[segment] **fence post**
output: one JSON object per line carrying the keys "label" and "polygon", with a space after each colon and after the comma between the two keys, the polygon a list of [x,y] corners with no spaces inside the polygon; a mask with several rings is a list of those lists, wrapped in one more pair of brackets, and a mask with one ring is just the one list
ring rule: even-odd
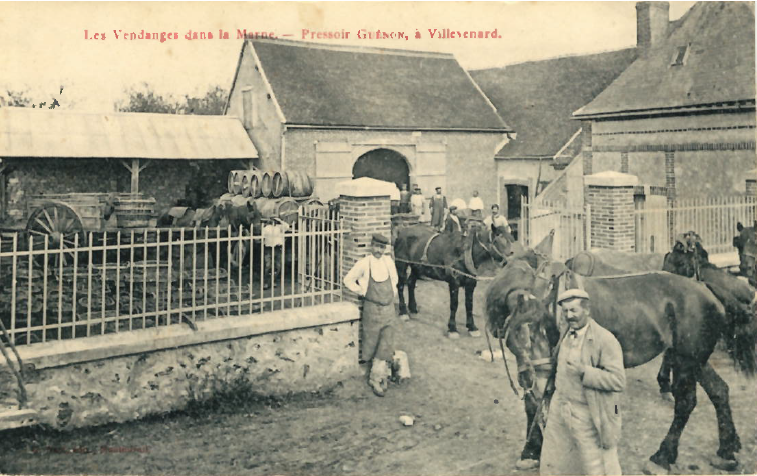
{"label": "fence post", "polygon": [[585,203],[589,206],[591,211],[589,240],[593,247],[611,249],[623,251],[634,251],[635,245],[634,206],[634,187],[638,184],[637,176],[610,171],[584,176],[585,188]]}

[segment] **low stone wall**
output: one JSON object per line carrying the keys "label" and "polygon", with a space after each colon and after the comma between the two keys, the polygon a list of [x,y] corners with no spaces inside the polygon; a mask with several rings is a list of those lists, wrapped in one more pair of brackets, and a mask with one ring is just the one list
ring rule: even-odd
{"label": "low stone wall", "polygon": [[210,396],[214,390],[242,379],[251,383],[257,394],[271,395],[326,389],[345,379],[358,374],[358,308],[349,302],[270,312],[262,315],[217,319],[199,323],[197,332],[180,325],[19,348],[27,373],[28,407],[38,412],[38,421],[62,429],[126,421],[183,408],[191,398]]}

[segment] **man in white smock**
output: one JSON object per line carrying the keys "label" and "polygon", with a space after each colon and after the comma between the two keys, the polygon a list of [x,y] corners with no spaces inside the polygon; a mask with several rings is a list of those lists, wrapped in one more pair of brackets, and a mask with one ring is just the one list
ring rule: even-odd
{"label": "man in white smock", "polygon": [[395,379],[402,381],[410,377],[407,355],[403,352],[395,349],[395,339],[396,327],[399,323],[399,318],[395,310],[394,301],[397,291],[398,276],[392,256],[384,253],[389,242],[388,238],[380,234],[374,234],[372,238],[370,254],[358,260],[344,278],[345,287],[363,298],[362,323],[362,359],[371,364],[368,381],[369,386],[377,396],[384,396],[393,370]]}
{"label": "man in white smock", "polygon": [[284,259],[283,249],[285,234],[290,228],[288,224],[278,218],[273,218],[270,223],[263,227],[262,231],[262,235],[264,243],[264,276],[260,278],[264,280],[264,290],[270,289],[271,281],[275,284],[279,281],[281,273],[282,263]]}

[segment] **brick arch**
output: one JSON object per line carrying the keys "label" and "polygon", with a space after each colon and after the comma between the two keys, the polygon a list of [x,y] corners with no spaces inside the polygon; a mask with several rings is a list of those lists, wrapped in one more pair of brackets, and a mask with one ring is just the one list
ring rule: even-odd
{"label": "brick arch", "polygon": [[370,177],[379,180],[395,183],[400,190],[403,183],[404,184],[410,185],[410,164],[406,156],[395,150],[385,147],[381,147],[373,149],[362,154],[355,160],[352,170],[353,179],[364,177]]}

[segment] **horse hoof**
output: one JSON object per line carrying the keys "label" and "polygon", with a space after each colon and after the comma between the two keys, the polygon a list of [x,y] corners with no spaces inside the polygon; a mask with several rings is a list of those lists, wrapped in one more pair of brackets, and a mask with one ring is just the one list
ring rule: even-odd
{"label": "horse hoof", "polygon": [[407,314],[402,314],[398,317],[403,321],[406,322],[410,320],[410,316]]}
{"label": "horse hoof", "polygon": [[469,331],[469,336],[472,337],[476,338],[481,336],[481,334],[479,330],[472,330],[474,331]]}
{"label": "horse hoof", "polygon": [[651,461],[647,460],[642,470],[642,474],[653,475],[666,475],[671,474],[669,470]]}
{"label": "horse hoof", "polygon": [[737,469],[739,465],[738,461],[734,458],[735,459],[725,459],[716,455],[710,458],[710,465],[718,469],[726,471],[733,471]]}
{"label": "horse hoof", "polygon": [[410,313],[413,314],[418,314],[419,312],[417,308],[413,308],[415,309],[410,309]]}
{"label": "horse hoof", "polygon": [[539,466],[539,460],[533,459],[522,459],[517,461],[515,465],[516,469],[521,470],[528,470],[540,467]]}
{"label": "horse hoof", "polygon": [[459,339],[460,336],[458,332],[454,331],[455,332],[448,332],[447,337],[452,340]]}
{"label": "horse hoof", "polygon": [[661,399],[664,401],[671,403],[675,403],[675,400],[671,392],[660,392]]}

